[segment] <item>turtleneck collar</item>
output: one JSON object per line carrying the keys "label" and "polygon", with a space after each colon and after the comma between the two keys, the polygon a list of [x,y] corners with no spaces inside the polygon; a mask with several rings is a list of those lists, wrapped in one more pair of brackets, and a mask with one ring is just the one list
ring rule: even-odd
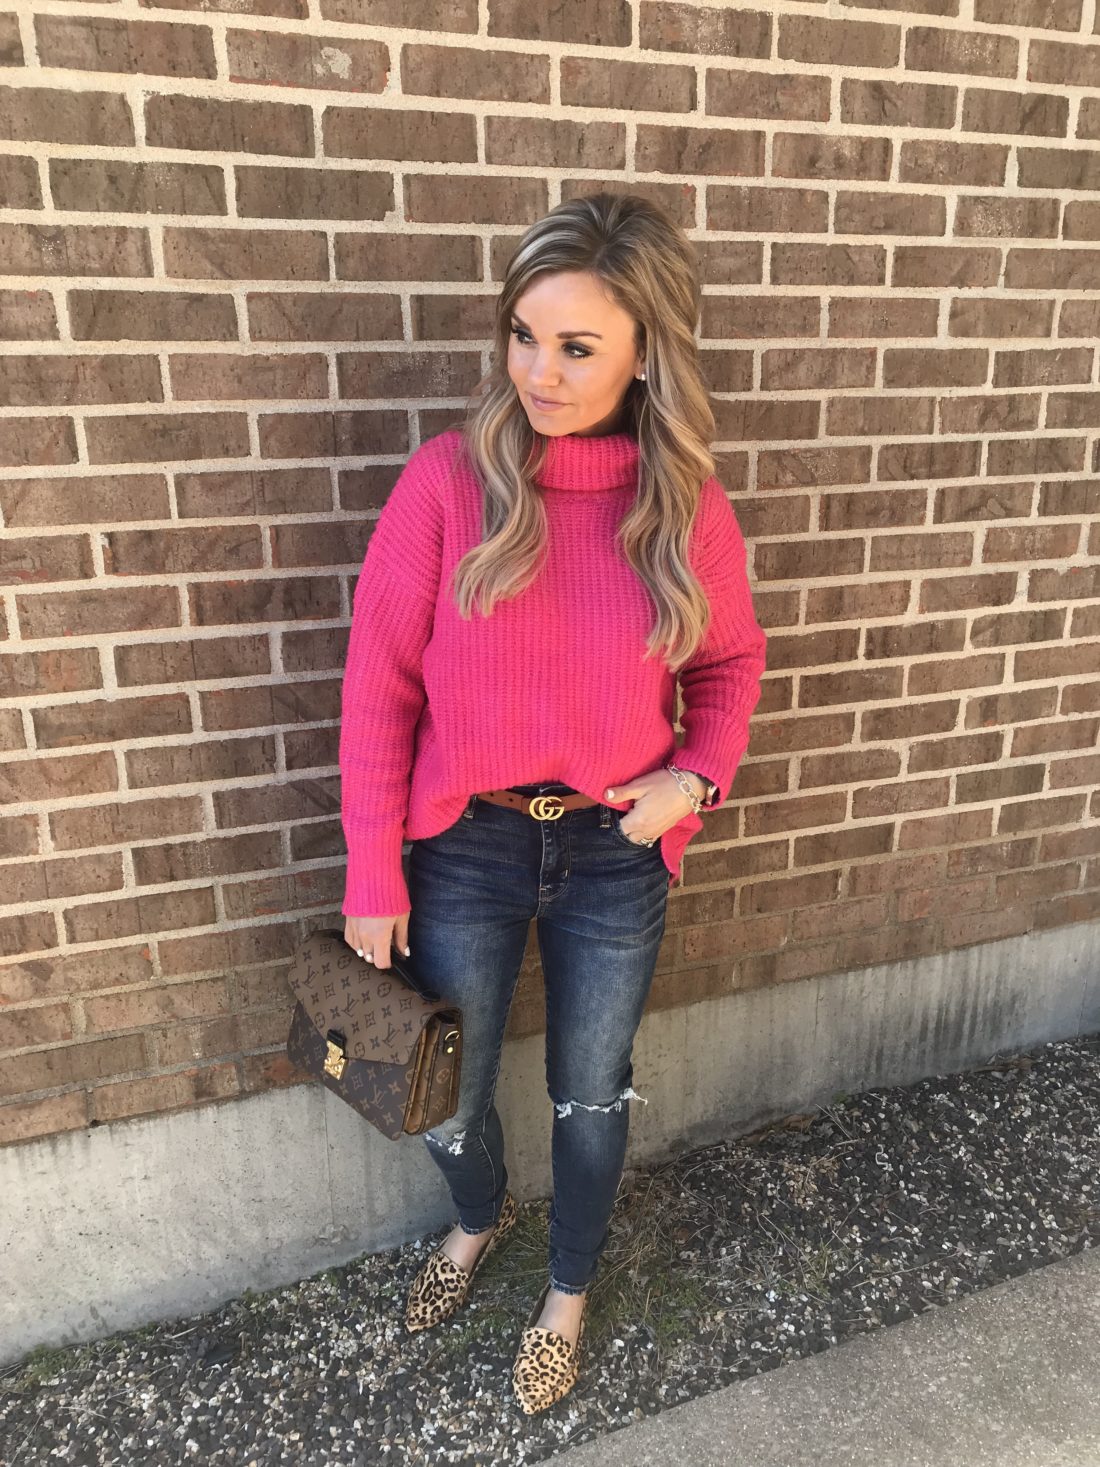
{"label": "turtleneck collar", "polygon": [[547,436],[547,459],[536,480],[542,487],[569,490],[603,490],[633,486],[637,481],[640,448],[635,436],[627,431],[598,436],[571,435]]}

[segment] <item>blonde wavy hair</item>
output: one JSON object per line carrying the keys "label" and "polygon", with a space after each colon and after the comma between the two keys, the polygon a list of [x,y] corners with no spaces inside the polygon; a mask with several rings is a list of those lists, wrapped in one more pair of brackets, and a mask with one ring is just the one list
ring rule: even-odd
{"label": "blonde wavy hair", "polygon": [[635,322],[635,343],[646,362],[646,382],[633,379],[623,398],[624,428],[640,442],[637,496],[618,526],[617,539],[625,558],[648,589],[657,610],[645,656],[663,653],[673,673],[690,660],[704,637],[710,616],[708,601],[688,562],[688,545],[703,483],[714,473],[715,461],[708,448],[716,430],[709,394],[702,378],[695,335],[702,295],[695,252],[688,237],[662,209],[638,195],[600,192],[564,202],[528,228],[510,259],[497,303],[493,361],[458,426],[464,455],[483,489],[482,539],[456,566],[452,583],[459,613],[469,619],[476,603],[489,616],[498,598],[515,597],[537,576],[547,533],[544,506],[535,482],[550,445],[531,425],[506,368],[511,322],[516,302],[539,276],[564,271],[590,271]]}

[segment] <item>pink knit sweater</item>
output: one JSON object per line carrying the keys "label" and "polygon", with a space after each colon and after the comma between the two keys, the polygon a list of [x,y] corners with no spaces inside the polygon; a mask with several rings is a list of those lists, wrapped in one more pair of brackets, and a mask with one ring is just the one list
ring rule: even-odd
{"label": "pink knit sweater", "polygon": [[[634,800],[605,801],[605,792],[673,761],[719,785],[713,808],[724,801],[747,745],[750,716],[759,698],[766,639],[754,616],[740,528],[720,482],[712,477],[703,485],[689,555],[712,608],[708,633],[691,666],[681,671],[683,745],[675,746],[675,680],[661,657],[642,660],[654,608],[647,590],[615,547],[615,531],[636,492],[640,445],[631,434],[552,437],[539,484],[548,526],[547,552],[539,576],[516,599],[499,601],[490,617],[461,618],[447,586],[458,560],[482,538],[481,489],[468,466],[458,461],[461,434],[448,429],[413,451],[376,521],[356,587],[343,690],[340,747],[343,828],[349,850],[343,915],[390,916],[412,910],[402,864],[402,841],[430,837],[454,824],[474,791],[546,780],[560,781],[625,813]],[[672,881],[681,876],[682,853],[703,820],[690,811],[661,837],[661,852]]]}

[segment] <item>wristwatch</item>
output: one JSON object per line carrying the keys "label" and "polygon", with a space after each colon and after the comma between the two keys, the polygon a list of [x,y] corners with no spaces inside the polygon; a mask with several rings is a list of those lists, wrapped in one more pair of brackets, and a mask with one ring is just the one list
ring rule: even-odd
{"label": "wristwatch", "polygon": [[[686,769],[684,772],[695,774],[705,785],[705,793],[701,802],[702,804],[707,805],[712,804],[718,794],[718,786],[713,782],[708,780],[697,771]],[[683,768],[683,766],[677,766]]]}

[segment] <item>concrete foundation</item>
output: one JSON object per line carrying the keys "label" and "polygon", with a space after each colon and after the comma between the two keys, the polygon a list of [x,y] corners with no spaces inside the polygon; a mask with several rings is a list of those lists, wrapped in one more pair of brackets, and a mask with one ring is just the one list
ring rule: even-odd
{"label": "concrete foundation", "polygon": [[[318,1084],[111,1125],[0,1149],[0,1244],[6,1283],[0,1302],[0,1364],[9,1364],[40,1344],[70,1344],[142,1324],[210,1309],[245,1290],[270,1288],[441,1228],[456,1218],[445,1185],[419,1137],[390,1142]],[[632,1105],[628,1165],[656,1161],[828,1102],[836,1095],[968,1068],[1001,1053],[1100,1031],[1100,923],[1073,925],[922,959],[758,990],[645,1016],[634,1048],[634,1086],[650,1103]],[[505,1129],[510,1187],[519,1199],[550,1195],[549,1140],[552,1109],[543,1078],[543,1036],[506,1044],[496,1096]]]}

